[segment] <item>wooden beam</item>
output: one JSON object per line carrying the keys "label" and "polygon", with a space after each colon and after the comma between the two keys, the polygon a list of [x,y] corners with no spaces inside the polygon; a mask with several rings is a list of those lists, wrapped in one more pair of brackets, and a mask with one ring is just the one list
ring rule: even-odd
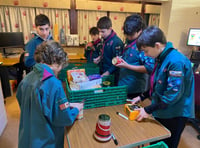
{"label": "wooden beam", "polygon": [[76,0],[71,0],[70,8],[69,12],[70,18],[70,34],[78,34],[78,30],[77,27],[78,29],[77,23],[78,25],[77,21],[78,23],[77,19],[78,21],[78,17],[76,9]]}
{"label": "wooden beam", "polygon": [[141,15],[144,20],[145,12],[145,8],[146,2],[142,1],[141,14]]}

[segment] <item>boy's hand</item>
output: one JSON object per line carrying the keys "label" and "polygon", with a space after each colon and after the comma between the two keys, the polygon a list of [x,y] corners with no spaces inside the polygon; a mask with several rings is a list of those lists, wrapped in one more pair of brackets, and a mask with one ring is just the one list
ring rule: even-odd
{"label": "boy's hand", "polygon": [[131,104],[134,104],[132,105],[136,104],[141,101],[141,100],[140,96],[136,96],[138,97],[133,98],[131,102],[130,100]]}
{"label": "boy's hand", "polygon": [[101,57],[99,55],[98,57],[93,59],[93,61],[96,65],[97,64],[100,62]]}
{"label": "boy's hand", "polygon": [[127,62],[122,59],[120,59],[121,62],[120,63],[115,65],[116,66],[122,68],[126,68],[128,64]]}
{"label": "boy's hand", "polygon": [[138,121],[142,121],[142,119],[150,117],[149,116],[149,114],[145,112],[144,108],[139,108],[134,110],[138,110],[140,112],[136,119]]}
{"label": "boy's hand", "polygon": [[79,113],[82,109],[83,111],[84,103],[70,103],[70,107],[75,108],[77,108],[79,111]]}
{"label": "boy's hand", "polygon": [[105,76],[107,76],[111,74],[107,71],[105,72],[101,75],[102,77]]}

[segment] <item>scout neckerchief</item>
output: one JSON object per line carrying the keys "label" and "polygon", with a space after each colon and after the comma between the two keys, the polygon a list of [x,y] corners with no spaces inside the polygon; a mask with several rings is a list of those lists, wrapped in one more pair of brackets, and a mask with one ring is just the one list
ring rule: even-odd
{"label": "scout neckerchief", "polygon": [[[92,42],[93,46],[98,44],[98,43],[102,40],[98,39],[94,42],[93,40]],[[92,59],[93,51],[94,50],[91,50],[90,55],[90,59]]]}
{"label": "scout neckerchief", "polygon": [[[156,62],[150,77],[150,93],[149,91],[150,97],[152,95],[154,83],[154,79],[155,73],[158,63],[161,65],[164,60],[166,57],[174,48],[170,48],[161,56],[161,53],[156,59]],[[160,59],[160,55],[161,57]]]}
{"label": "scout neckerchief", "polygon": [[131,44],[128,44],[128,45],[124,47],[122,54],[123,55],[126,50],[131,47],[135,44],[137,40],[133,40],[135,41],[131,42]]}
{"label": "scout neckerchief", "polygon": [[102,48],[102,55],[101,55],[103,58],[105,44],[114,36],[117,34],[112,30],[112,33],[111,34],[105,41]]}

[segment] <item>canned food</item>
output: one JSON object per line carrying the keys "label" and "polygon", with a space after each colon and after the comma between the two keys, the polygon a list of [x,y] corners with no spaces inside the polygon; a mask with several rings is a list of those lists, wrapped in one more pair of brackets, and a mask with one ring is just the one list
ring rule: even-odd
{"label": "canned food", "polygon": [[122,61],[123,60],[119,57],[114,57],[112,60],[112,64],[115,65],[120,64]]}

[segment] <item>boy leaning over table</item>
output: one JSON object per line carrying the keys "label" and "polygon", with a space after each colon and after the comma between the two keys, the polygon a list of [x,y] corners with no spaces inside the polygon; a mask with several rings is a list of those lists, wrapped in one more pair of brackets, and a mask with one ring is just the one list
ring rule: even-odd
{"label": "boy leaning over table", "polygon": [[73,124],[79,113],[83,108],[83,103],[69,103],[62,86],[61,81],[57,79],[57,75],[62,68],[66,65],[66,54],[61,46],[56,42],[52,40],[45,41],[37,47],[34,57],[37,63],[33,66],[33,70],[22,80],[18,87],[16,96],[21,110],[19,132],[18,148],[25,148],[29,147],[36,148],[42,148],[46,147],[51,148],[59,148],[64,147],[64,126],[70,126]]}
{"label": "boy leaning over table", "polygon": [[183,131],[188,118],[194,118],[194,77],[192,68],[190,60],[185,56],[173,47],[172,42],[167,42],[164,34],[161,29],[155,26],[151,26],[145,29],[137,41],[137,47],[145,52],[145,55],[153,57],[156,61],[154,69],[151,75],[151,86],[149,94],[139,96],[133,99],[132,103],[134,104],[139,101],[144,99],[150,97],[152,101],[150,105],[146,107],[137,109],[141,112],[136,119],[140,122],[143,118],[147,118],[151,114],[162,124],[171,131],[171,137],[163,140],[167,144],[169,148],[177,148],[179,143],[180,138]]}

